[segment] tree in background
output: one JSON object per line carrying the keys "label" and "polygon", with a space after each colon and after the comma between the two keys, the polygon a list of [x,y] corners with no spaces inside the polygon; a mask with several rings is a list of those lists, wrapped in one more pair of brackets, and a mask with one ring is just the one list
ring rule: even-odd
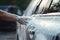
{"label": "tree in background", "polygon": [[17,3],[17,5],[21,8],[19,9],[25,10],[28,5],[30,1],[31,0],[18,0]]}
{"label": "tree in background", "polygon": [[0,5],[15,5],[19,6],[22,11],[25,10],[30,1],[31,0],[0,0]]}
{"label": "tree in background", "polygon": [[60,4],[60,0],[59,1],[59,2],[54,4],[55,5],[51,7],[50,11],[53,12],[60,12]]}

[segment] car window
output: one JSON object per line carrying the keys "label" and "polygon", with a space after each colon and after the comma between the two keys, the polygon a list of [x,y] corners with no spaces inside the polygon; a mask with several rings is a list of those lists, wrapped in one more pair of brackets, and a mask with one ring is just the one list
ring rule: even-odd
{"label": "car window", "polygon": [[20,9],[17,9],[17,12],[19,16],[20,16],[24,15],[22,14]]}
{"label": "car window", "polygon": [[[60,1],[59,0],[55,1],[57,0],[48,0],[50,1],[46,0],[47,1],[43,0],[32,0],[24,12],[24,15],[29,16],[33,15],[34,14],[43,14],[55,12],[60,12]],[[47,4],[47,5],[46,6],[46,4]]]}

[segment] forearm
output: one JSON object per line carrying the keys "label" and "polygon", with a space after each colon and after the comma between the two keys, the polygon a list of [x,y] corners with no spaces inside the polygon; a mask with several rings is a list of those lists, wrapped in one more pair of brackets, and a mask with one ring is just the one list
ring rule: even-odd
{"label": "forearm", "polygon": [[10,21],[17,21],[17,16],[19,15],[9,13],[5,11],[1,10],[0,11],[0,19]]}

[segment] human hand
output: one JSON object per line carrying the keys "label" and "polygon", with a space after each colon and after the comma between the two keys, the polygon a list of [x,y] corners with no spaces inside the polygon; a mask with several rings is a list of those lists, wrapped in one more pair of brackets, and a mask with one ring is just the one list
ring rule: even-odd
{"label": "human hand", "polygon": [[21,16],[17,16],[17,21],[21,24],[25,25],[29,22],[27,20],[29,19],[22,16],[21,18]]}
{"label": "human hand", "polygon": [[18,22],[21,24],[26,25],[28,23],[26,19],[22,18],[18,19]]}

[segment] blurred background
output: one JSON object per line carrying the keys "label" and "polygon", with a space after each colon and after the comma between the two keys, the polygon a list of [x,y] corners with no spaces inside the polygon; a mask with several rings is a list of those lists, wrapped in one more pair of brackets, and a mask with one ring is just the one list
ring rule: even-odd
{"label": "blurred background", "polygon": [[[21,37],[18,37],[22,35],[20,35],[18,36],[17,32],[17,28],[21,28],[20,27],[20,24],[16,22],[7,21],[1,20],[0,21],[0,40],[18,40],[20,38],[20,40],[26,40],[26,36],[24,28],[24,26],[21,27],[22,32],[21,30],[23,36]],[[22,16],[23,14],[23,13],[31,1],[32,0],[0,0],[0,9],[4,10],[8,12],[16,14]],[[51,9],[47,11],[52,12],[60,12],[60,0],[59,1],[59,2],[55,4],[52,8],[49,8]],[[33,0],[33,1],[34,1],[35,0]],[[39,5],[38,4],[38,6],[39,6]],[[16,8],[16,6],[17,6],[17,7]],[[30,9],[30,8],[29,7],[29,9]],[[28,9],[28,11],[29,11],[29,10]],[[27,11],[27,13],[28,13],[28,12]],[[35,13],[35,12],[34,11],[34,13]],[[20,30],[21,29],[19,29],[19,30]],[[20,34],[20,33],[19,32],[19,34]]]}
{"label": "blurred background", "polygon": [[15,5],[19,6],[19,7],[23,12],[24,8],[25,10],[27,6],[31,0],[0,0],[0,5]]}
{"label": "blurred background", "polygon": [[[0,20],[0,40],[18,40],[19,39],[17,33],[17,26],[20,27],[19,25],[21,25],[19,23],[15,22],[8,21],[2,20]],[[0,9],[4,10],[11,13],[16,14],[21,16],[23,11],[25,10],[30,1],[31,0],[0,0]],[[17,6],[17,7],[16,8],[16,6]],[[22,39],[21,38],[21,40],[22,40]]]}
{"label": "blurred background", "polygon": [[[24,11],[26,9],[29,4],[31,0],[0,0],[0,5],[14,5],[19,7],[21,11]],[[59,10],[60,12],[60,0],[59,1],[58,3],[55,4],[55,10]],[[56,1],[57,3],[58,0],[57,1],[55,0],[53,1],[55,2]],[[52,10],[52,9],[53,8],[49,9]]]}

